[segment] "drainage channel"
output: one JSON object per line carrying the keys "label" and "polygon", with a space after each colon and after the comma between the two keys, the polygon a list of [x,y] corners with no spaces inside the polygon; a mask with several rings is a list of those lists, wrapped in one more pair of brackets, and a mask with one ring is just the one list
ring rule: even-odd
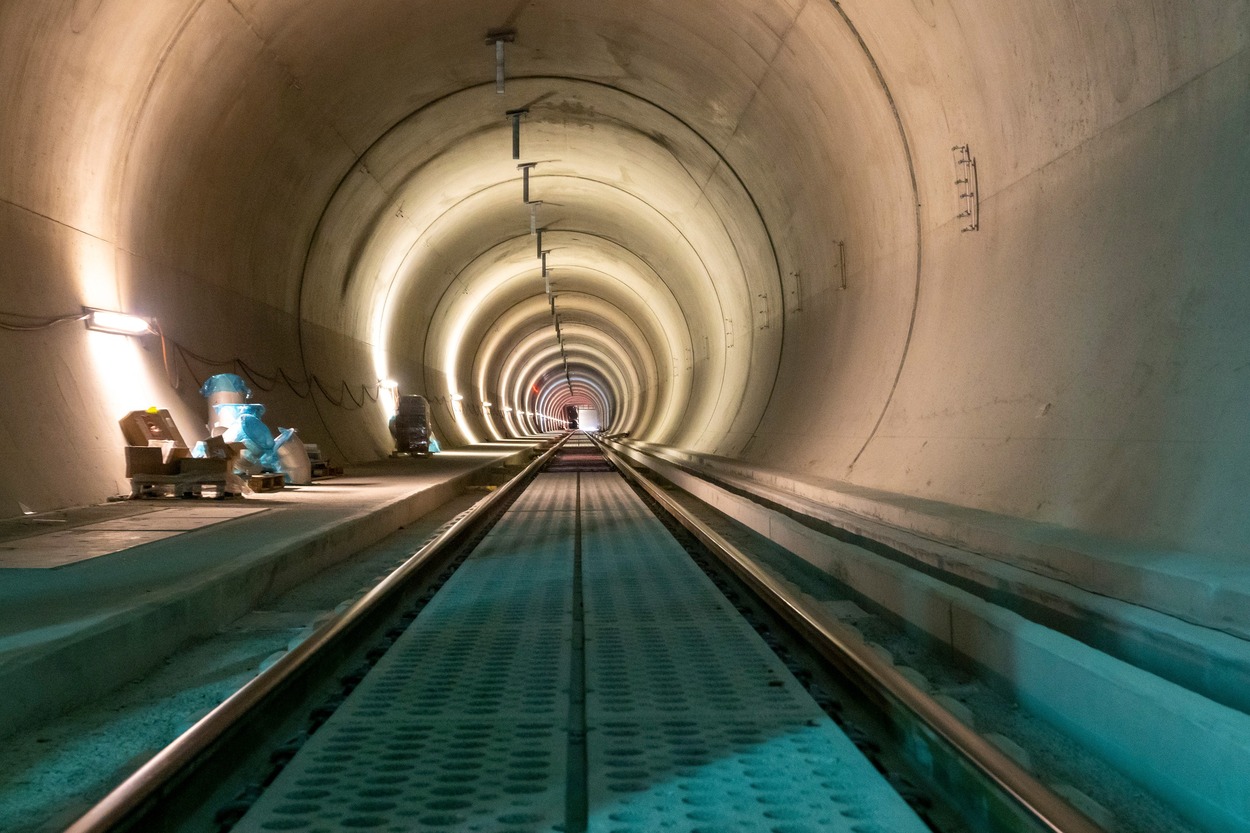
{"label": "drainage channel", "polygon": [[326,722],[300,748],[232,830],[243,831],[301,830],[319,833],[356,830],[641,833],[653,831],[804,833],[818,831],[920,833],[926,826],[623,480],[574,439],[548,472],[537,477]]}

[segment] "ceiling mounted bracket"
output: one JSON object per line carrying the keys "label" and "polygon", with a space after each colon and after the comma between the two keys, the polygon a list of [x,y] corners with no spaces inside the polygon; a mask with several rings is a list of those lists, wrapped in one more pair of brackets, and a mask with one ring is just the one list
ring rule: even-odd
{"label": "ceiling mounted bracket", "polygon": [[515,42],[516,32],[513,28],[488,30],[485,40],[486,45],[494,45],[496,57],[496,93],[503,96],[505,90],[505,44]]}
{"label": "ceiling mounted bracket", "polygon": [[522,163],[517,166],[522,172],[523,176],[523,203],[529,205],[534,203],[530,198],[530,171],[540,163],[528,162]]}
{"label": "ceiling mounted bracket", "polygon": [[520,123],[522,117],[530,112],[526,107],[521,109],[515,109],[506,111],[505,116],[511,121],[512,129],[512,160],[520,160]]}

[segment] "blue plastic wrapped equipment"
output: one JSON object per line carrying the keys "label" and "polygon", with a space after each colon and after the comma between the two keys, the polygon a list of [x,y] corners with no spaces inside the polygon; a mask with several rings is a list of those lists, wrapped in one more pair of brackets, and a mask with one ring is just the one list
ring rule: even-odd
{"label": "blue plastic wrapped equipment", "polygon": [[240,376],[230,373],[223,373],[208,377],[201,387],[200,394],[206,398],[210,398],[217,394],[227,393],[238,394],[242,396],[242,400],[233,400],[238,401],[250,399],[252,392]]}

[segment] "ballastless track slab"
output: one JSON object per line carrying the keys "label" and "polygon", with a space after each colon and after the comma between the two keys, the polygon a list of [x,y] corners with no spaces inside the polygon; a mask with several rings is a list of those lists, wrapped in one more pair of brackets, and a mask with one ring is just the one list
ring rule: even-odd
{"label": "ballastless track slab", "polygon": [[918,833],[926,828],[616,474],[575,470],[540,475],[341,707],[312,737],[234,830],[238,831],[491,831],[626,831]]}

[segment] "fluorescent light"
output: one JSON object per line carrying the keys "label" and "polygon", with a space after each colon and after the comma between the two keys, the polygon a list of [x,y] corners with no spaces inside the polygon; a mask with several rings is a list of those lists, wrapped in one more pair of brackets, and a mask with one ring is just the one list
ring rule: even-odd
{"label": "fluorescent light", "polygon": [[464,400],[464,395],[457,393],[452,395],[453,401],[459,402]]}
{"label": "fluorescent light", "polygon": [[483,407],[487,407],[488,408],[492,407],[492,403],[487,401],[483,401],[485,402],[482,402]]}
{"label": "fluorescent light", "polygon": [[91,330],[123,335],[135,336],[154,332],[149,320],[141,317],[113,311],[84,307],[86,327]]}

